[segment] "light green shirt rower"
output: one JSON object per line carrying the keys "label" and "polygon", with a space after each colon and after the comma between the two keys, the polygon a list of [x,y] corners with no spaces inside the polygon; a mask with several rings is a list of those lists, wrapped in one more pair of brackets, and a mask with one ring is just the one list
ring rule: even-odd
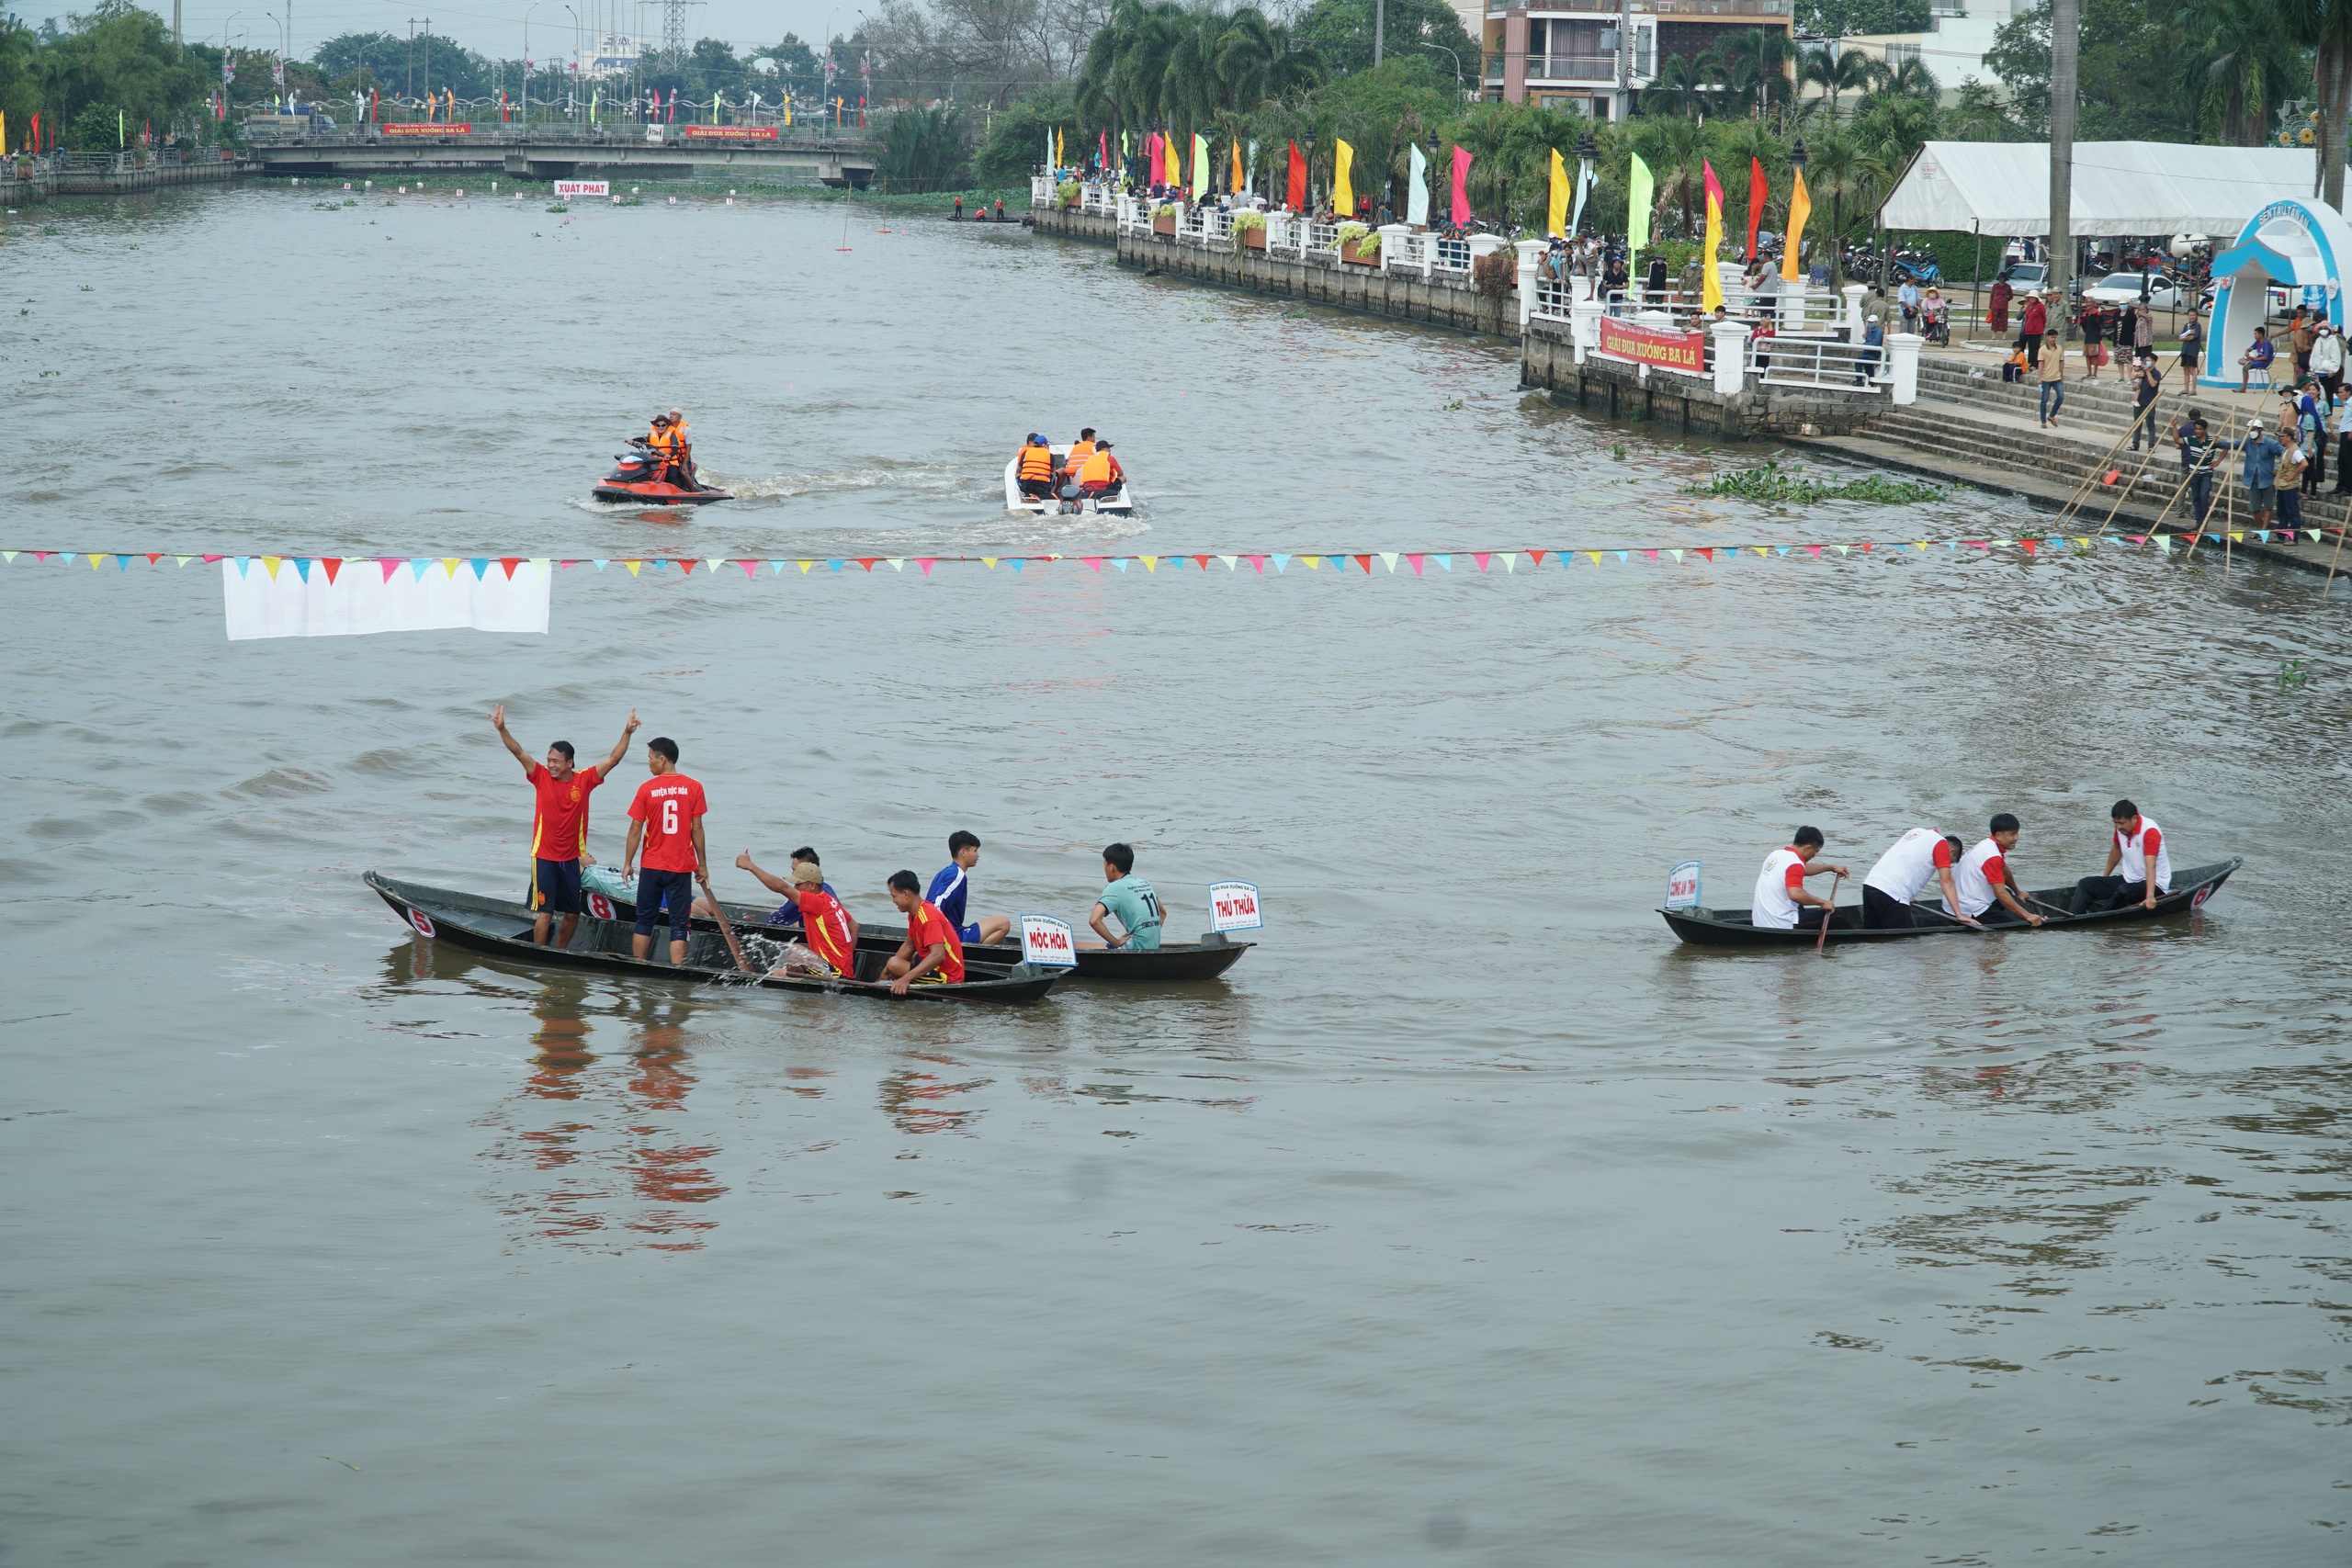
{"label": "light green shirt rower", "polygon": [[[1161,943],[1162,908],[1148,883],[1132,874],[1135,852],[1125,843],[1113,843],[1103,852],[1103,874],[1107,886],[1090,914],[1089,924],[1104,941],[1077,944],[1084,948],[1130,948],[1139,951],[1157,951]],[[1104,922],[1107,916],[1115,918],[1125,931],[1125,937],[1114,937]]]}

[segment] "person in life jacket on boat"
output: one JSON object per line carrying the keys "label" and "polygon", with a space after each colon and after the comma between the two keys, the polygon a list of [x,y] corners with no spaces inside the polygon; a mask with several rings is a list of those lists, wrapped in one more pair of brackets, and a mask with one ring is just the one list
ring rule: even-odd
{"label": "person in life jacket on boat", "polygon": [[670,414],[657,414],[652,418],[644,445],[660,463],[651,475],[655,482],[669,482],[687,489],[680,468],[683,437]]}
{"label": "person in life jacket on boat", "polygon": [[1066,502],[1074,502],[1080,498],[1080,473],[1084,461],[1093,453],[1095,431],[1091,427],[1081,428],[1078,437],[1070,446],[1066,456],[1057,460],[1057,494]]}
{"label": "person in life jacket on boat", "polygon": [[1054,500],[1054,457],[1046,439],[1043,434],[1031,432],[1018,456],[1015,477],[1020,493],[1025,498],[1046,501]]}
{"label": "person in life jacket on boat", "polygon": [[670,440],[669,453],[671,482],[685,490],[704,489],[695,472],[688,424],[681,409],[673,407],[667,413]]}
{"label": "person in life jacket on boat", "polygon": [[1116,492],[1124,484],[1124,471],[1112,451],[1112,444],[1106,440],[1094,445],[1079,470],[1079,495],[1080,500],[1101,498]]}

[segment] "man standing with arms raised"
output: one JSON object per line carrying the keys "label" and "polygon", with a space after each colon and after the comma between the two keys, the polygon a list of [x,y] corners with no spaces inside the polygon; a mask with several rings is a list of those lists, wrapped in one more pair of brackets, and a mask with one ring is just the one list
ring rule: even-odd
{"label": "man standing with arms raised", "polygon": [[574,768],[575,750],[570,741],[552,742],[544,763],[535,762],[506,729],[503,703],[495,707],[489,718],[510,753],[520,762],[536,793],[533,834],[534,870],[530,903],[535,914],[533,942],[546,945],[554,915],[563,916],[556,944],[567,948],[573,938],[582,904],[581,859],[585,848],[590,792],[599,786],[626,755],[627,745],[640,723],[632,708],[620,739],[604,762],[581,771]]}
{"label": "man standing with arms raised", "polygon": [[666,909],[670,933],[670,963],[679,964],[685,961],[694,880],[709,875],[703,822],[707,806],[700,783],[677,772],[679,750],[675,740],[661,736],[648,742],[647,761],[651,776],[639,789],[629,807],[630,825],[621,873],[626,879],[641,862],[643,870],[637,872],[636,922],[631,942],[634,957],[648,958],[657,916]]}

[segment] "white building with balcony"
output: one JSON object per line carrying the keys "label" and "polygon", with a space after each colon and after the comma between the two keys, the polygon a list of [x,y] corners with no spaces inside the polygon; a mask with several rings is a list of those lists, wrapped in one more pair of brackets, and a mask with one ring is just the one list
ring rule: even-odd
{"label": "white building with balcony", "polygon": [[[1623,6],[1604,0],[1547,0],[1534,5],[1489,0],[1482,22],[1483,94],[1488,100],[1547,102],[1611,121],[1628,118],[1631,96],[1654,84],[1664,59],[1697,57],[1728,32],[1763,26],[1791,31],[1792,0],[1634,0]],[[1630,51],[1620,76],[1620,30],[1625,31]]]}

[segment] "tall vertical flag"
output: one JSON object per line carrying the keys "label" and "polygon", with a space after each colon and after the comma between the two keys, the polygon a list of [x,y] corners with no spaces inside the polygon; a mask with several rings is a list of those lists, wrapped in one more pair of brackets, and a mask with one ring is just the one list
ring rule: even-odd
{"label": "tall vertical flag", "polygon": [[1230,189],[1237,194],[1247,188],[1246,172],[1244,168],[1241,140],[1237,136],[1230,141]]}
{"label": "tall vertical flag", "polygon": [[1285,198],[1285,205],[1295,213],[1305,212],[1308,199],[1308,173],[1306,162],[1295,141],[1288,143],[1288,160]]}
{"label": "tall vertical flag", "polygon": [[1549,164],[1549,193],[1546,234],[1559,238],[1565,235],[1570,189],[1563,158],[1557,148],[1550,150]]}
{"label": "tall vertical flag", "polygon": [[1111,165],[1111,160],[1108,149],[1107,130],[1098,134],[1098,170],[1107,173]]}
{"label": "tall vertical flag", "polygon": [[1648,245],[1655,188],[1654,174],[1637,152],[1631,155],[1628,191],[1628,261]]}
{"label": "tall vertical flag", "polygon": [[1347,141],[1335,138],[1335,174],[1333,188],[1333,209],[1340,220],[1346,220],[1353,217],[1356,209],[1356,198],[1352,185],[1351,171],[1354,150]]}
{"label": "tall vertical flag", "polygon": [[1467,176],[1473,161],[1472,155],[1457,144],[1453,147],[1453,173],[1451,187],[1451,221],[1457,226],[1470,221],[1471,210],[1466,190]]}
{"label": "tall vertical flag", "polygon": [[1783,243],[1781,276],[1784,281],[1794,282],[1801,278],[1800,254],[1803,235],[1811,209],[1809,195],[1801,169],[1793,171],[1792,187]]}
{"label": "tall vertical flag", "polygon": [[1582,215],[1596,176],[1592,161],[1580,156],[1574,209],[1569,220],[1568,234],[1572,238],[1579,231]]}
{"label": "tall vertical flag", "polygon": [[1407,221],[1414,226],[1426,227],[1429,221],[1430,192],[1428,182],[1428,161],[1418,143],[1410,144],[1410,166]]}
{"label": "tall vertical flag", "polygon": [[1255,189],[1256,161],[1259,151],[1259,144],[1257,140],[1253,138],[1248,141],[1248,152],[1244,183],[1246,188]]}
{"label": "tall vertical flag", "polygon": [[1183,180],[1181,156],[1173,137],[1165,135],[1162,141],[1165,183],[1172,187],[1181,187]]}
{"label": "tall vertical flag", "polygon": [[1747,238],[1745,260],[1752,265],[1757,256],[1758,237],[1769,190],[1767,177],[1760,159],[1751,156],[1751,175],[1747,205],[1748,209]]}
{"label": "tall vertical flag", "polygon": [[1193,138],[1192,160],[1193,180],[1191,190],[1195,201],[1204,199],[1208,192],[1211,163],[1209,156],[1207,138],[1197,131]]}
{"label": "tall vertical flag", "polygon": [[1057,168],[1064,167],[1067,164],[1063,133],[1060,128],[1057,127],[1054,132],[1054,164]]}
{"label": "tall vertical flag", "polygon": [[1710,311],[1724,303],[1717,263],[1723,237],[1723,188],[1710,163],[1702,158],[1706,209],[1706,219],[1702,285],[1702,309]]}
{"label": "tall vertical flag", "polygon": [[1053,170],[1056,164],[1054,142],[1054,130],[1049,128],[1044,132],[1044,162],[1049,172]]}

